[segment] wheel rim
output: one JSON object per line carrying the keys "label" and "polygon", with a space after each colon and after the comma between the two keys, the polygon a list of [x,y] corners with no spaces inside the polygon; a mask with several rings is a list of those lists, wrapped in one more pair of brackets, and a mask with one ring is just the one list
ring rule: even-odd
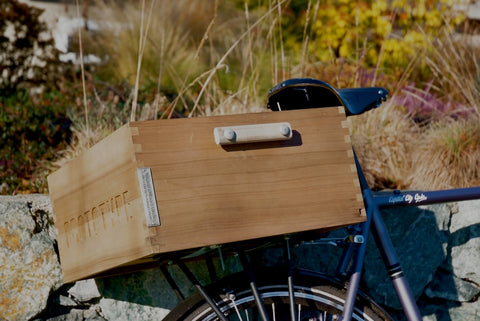
{"label": "wheel rim", "polygon": [[[344,301],[343,299],[330,293],[318,289],[303,287],[295,287],[295,296],[297,311],[297,321],[321,321],[338,320],[343,309]],[[251,318],[258,312],[255,306],[254,297],[250,291],[244,291],[235,294],[233,299],[232,294],[228,294],[223,300],[217,303],[224,314],[231,320],[248,321],[257,320],[257,318]],[[270,321],[277,321],[290,320],[289,314],[285,312],[289,307],[288,300],[289,294],[283,285],[274,286],[260,287],[259,290],[270,316]],[[210,321],[218,319],[211,309],[207,309],[191,320],[198,321]],[[360,310],[355,308],[352,320],[363,321],[361,320],[372,321],[374,320]],[[312,308],[319,306],[328,307],[328,311]]]}

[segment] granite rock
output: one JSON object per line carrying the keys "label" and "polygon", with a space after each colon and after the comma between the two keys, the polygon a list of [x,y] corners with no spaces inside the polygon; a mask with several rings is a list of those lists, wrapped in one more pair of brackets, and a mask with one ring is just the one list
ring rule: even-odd
{"label": "granite rock", "polygon": [[458,213],[452,215],[451,225],[450,229],[451,237],[450,247],[449,270],[458,278],[471,281],[480,286],[480,200],[466,202],[458,202]]}
{"label": "granite rock", "polygon": [[62,273],[55,249],[55,232],[48,197],[44,196],[33,196],[26,201],[22,198],[1,196],[0,203],[0,320],[17,321],[24,321],[30,319],[45,309],[50,293],[62,285]]}
{"label": "granite rock", "polygon": [[429,298],[438,298],[450,301],[463,302],[469,302],[475,299],[480,293],[480,288],[477,284],[461,279],[442,269],[439,269],[429,286],[426,288],[425,293]]}

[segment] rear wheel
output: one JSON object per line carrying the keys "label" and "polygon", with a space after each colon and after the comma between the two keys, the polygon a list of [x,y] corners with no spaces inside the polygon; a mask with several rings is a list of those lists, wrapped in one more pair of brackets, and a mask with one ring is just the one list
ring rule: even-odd
{"label": "rear wheel", "polygon": [[[346,295],[346,290],[337,283],[324,277],[316,277],[301,275],[294,275],[294,284],[295,312],[297,321],[314,321],[339,320],[343,309]],[[206,288],[210,294],[228,320],[249,321],[261,319],[258,307],[248,281],[242,275],[237,274]],[[289,293],[286,279],[282,281],[281,279],[271,274],[258,279],[257,284],[259,293],[267,312],[270,321],[285,321],[290,320],[290,314]],[[212,309],[199,294],[195,294],[176,307],[165,319],[169,321],[177,320],[200,321],[217,320],[219,319]],[[369,320],[373,321],[386,320],[394,320],[380,307],[364,295],[358,295],[356,302],[352,320]]]}

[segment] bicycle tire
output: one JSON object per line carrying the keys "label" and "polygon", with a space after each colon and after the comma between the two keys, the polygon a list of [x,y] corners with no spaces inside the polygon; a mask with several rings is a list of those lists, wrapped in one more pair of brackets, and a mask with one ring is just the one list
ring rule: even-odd
{"label": "bicycle tire", "polygon": [[[294,283],[295,303],[297,311],[297,321],[316,320],[321,321],[338,320],[344,305],[346,294],[345,288],[332,279],[323,276],[305,275],[294,275]],[[254,302],[254,298],[247,279],[242,273],[233,275],[210,286],[206,287],[207,291],[212,297],[228,320],[239,320],[244,321],[261,320]],[[260,295],[268,312],[271,321],[285,321],[290,320],[290,311],[288,289],[286,278],[280,278],[277,273],[268,273],[259,278],[257,284]],[[196,293],[181,303],[166,316],[165,321],[210,321],[219,319],[200,294]],[[352,320],[361,321],[393,321],[386,311],[364,294],[359,293],[356,300]]]}

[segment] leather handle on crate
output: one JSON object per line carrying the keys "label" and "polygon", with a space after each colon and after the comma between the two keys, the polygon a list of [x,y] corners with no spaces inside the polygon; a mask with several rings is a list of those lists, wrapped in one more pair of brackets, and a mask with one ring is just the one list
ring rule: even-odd
{"label": "leather handle on crate", "polygon": [[214,128],[214,137],[217,145],[226,145],[250,143],[260,142],[281,141],[288,140],[293,137],[293,132],[291,126],[288,122],[284,122],[280,123],[274,123],[262,124],[246,125],[234,126],[218,127]]}

